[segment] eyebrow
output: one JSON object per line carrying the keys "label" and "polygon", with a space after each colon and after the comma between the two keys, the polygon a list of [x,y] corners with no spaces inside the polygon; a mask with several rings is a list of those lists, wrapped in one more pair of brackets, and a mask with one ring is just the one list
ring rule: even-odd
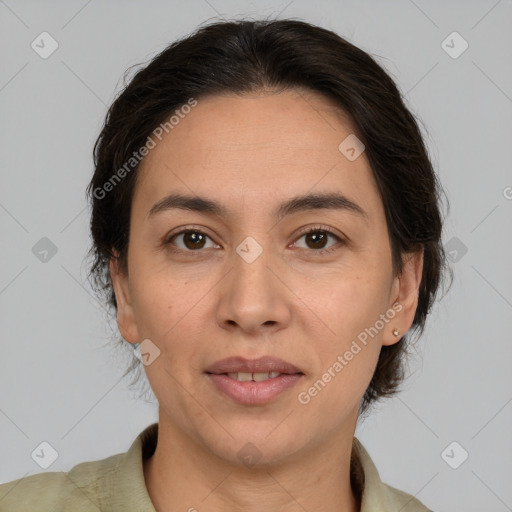
{"label": "eyebrow", "polygon": [[[313,193],[294,197],[284,202],[275,209],[273,213],[277,219],[281,219],[285,216],[304,211],[317,210],[344,210],[355,214],[364,220],[368,221],[368,216],[361,206],[339,193]],[[191,196],[179,194],[170,194],[154,204],[147,214],[148,218],[152,217],[158,213],[174,209],[178,209],[208,214],[216,216],[225,217],[229,216],[229,210],[221,204],[215,201],[199,196]]]}

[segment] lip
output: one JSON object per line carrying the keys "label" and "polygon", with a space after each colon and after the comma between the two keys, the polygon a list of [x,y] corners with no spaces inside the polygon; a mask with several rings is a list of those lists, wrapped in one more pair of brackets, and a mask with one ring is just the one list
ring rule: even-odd
{"label": "lip", "polygon": [[[242,357],[231,357],[217,361],[205,370],[206,376],[218,391],[228,396],[237,403],[245,405],[261,405],[269,402],[285,391],[293,387],[305,376],[297,367],[281,359],[267,356],[249,360]],[[273,371],[280,372],[279,376],[262,381],[239,381],[228,376],[227,373],[264,373]]]}
{"label": "lip", "polygon": [[282,393],[296,385],[296,383],[305,376],[302,374],[282,374],[277,377],[260,382],[250,381],[239,381],[223,374],[207,374],[209,381],[221,392],[228,396],[237,403],[244,405],[261,405],[269,402]]}
{"label": "lip", "polygon": [[205,371],[205,373],[218,375],[238,372],[253,373],[278,372],[282,374],[304,374],[301,370],[290,363],[281,359],[269,356],[265,356],[255,359],[250,360],[240,356],[230,357],[218,361],[208,367]]}

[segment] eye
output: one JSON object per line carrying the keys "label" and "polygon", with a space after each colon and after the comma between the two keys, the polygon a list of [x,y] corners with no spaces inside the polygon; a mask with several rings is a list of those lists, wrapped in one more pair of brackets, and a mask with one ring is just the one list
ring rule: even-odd
{"label": "eye", "polygon": [[179,250],[189,252],[197,251],[201,249],[208,248],[206,244],[208,239],[214,244],[209,247],[220,247],[214,243],[208,235],[201,231],[196,229],[188,229],[172,235],[164,243],[171,246],[176,245]]}
{"label": "eye", "polygon": [[330,238],[335,240],[333,241],[343,244],[344,240],[339,236],[335,234],[329,229],[319,226],[312,226],[314,227],[307,228],[299,239],[304,238],[306,245],[305,249],[312,249],[316,252],[323,254],[332,252],[336,250],[335,243],[327,247],[328,239]]}
{"label": "eye", "polygon": [[[174,252],[200,252],[201,249],[210,248],[220,248],[207,234],[200,230],[196,229],[187,229],[171,235],[164,241],[165,245],[170,247],[170,250]],[[345,240],[327,228],[320,226],[313,226],[302,231],[302,234],[298,240],[305,238],[306,247],[299,247],[302,249],[312,249],[315,253],[324,254],[332,252],[336,250],[336,241],[339,244],[344,244]],[[334,243],[328,245],[329,237]],[[208,241],[211,241],[208,247]],[[295,246],[299,242],[295,242]]]}

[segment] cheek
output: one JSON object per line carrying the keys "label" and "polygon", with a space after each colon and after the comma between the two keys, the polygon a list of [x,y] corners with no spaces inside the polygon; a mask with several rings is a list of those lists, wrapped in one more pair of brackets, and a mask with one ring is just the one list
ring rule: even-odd
{"label": "cheek", "polygon": [[372,329],[381,314],[381,309],[376,302],[369,304],[369,296],[365,293],[351,289],[351,293],[334,297],[334,303],[325,304],[324,313],[328,311],[328,321],[331,326],[327,336],[316,336],[312,333],[313,339],[317,340],[314,351],[318,362],[305,387],[301,389],[305,394],[301,403],[309,401],[314,404],[310,410],[320,410],[331,411],[331,421],[326,422],[325,428],[328,429],[328,424],[339,422],[359,406],[360,401],[370,382],[376,366],[381,346],[381,332],[376,333]]}
{"label": "cheek", "polygon": [[325,335],[312,336],[317,340],[316,352],[320,361],[315,377],[331,382],[330,386],[338,397],[345,396],[344,388],[364,391],[371,378],[380,352],[383,327],[388,325],[380,320],[382,314],[386,312],[390,284],[377,269],[358,272],[354,267],[353,272],[347,273],[337,286],[331,285],[317,291],[317,303],[316,308],[322,321],[321,325]]}
{"label": "cheek", "polygon": [[347,269],[323,283],[323,286],[317,288],[315,292],[315,302],[321,316],[336,335],[344,339],[348,336],[355,336],[363,329],[373,324],[385,310],[389,294],[390,282],[383,274],[382,269],[362,265],[358,267],[354,266]]}
{"label": "cheek", "polygon": [[133,251],[132,270],[130,278],[130,287],[134,312],[140,333],[149,338],[153,337],[157,340],[168,337],[176,331],[175,326],[179,325],[181,330],[182,323],[187,321],[188,317],[195,314],[195,308],[200,302],[206,291],[206,284],[196,279],[189,273],[185,274],[173,268],[160,257],[156,257],[149,252]]}
{"label": "cheek", "polygon": [[197,354],[203,334],[202,329],[202,319],[206,313],[204,308],[206,307],[204,285],[188,283],[159,273],[160,274],[148,274],[145,279],[134,280],[134,311],[141,339],[150,339],[159,349],[159,356],[154,363],[145,367],[146,374],[159,400],[179,400],[179,386],[171,386],[174,391],[170,391],[169,385],[173,382],[173,378],[185,385],[188,381],[189,375],[197,372]]}

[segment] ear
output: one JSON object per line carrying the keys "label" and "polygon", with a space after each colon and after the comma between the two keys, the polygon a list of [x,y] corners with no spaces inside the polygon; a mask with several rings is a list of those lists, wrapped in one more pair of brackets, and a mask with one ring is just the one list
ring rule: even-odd
{"label": "ear", "polygon": [[109,265],[110,275],[117,303],[117,322],[120,333],[125,340],[131,343],[137,343],[140,341],[136,322],[131,300],[128,275],[123,272],[119,265],[118,254],[114,250],[115,258],[110,258]]}
{"label": "ear", "polygon": [[[413,322],[418,303],[419,289],[422,277],[423,267],[423,258],[424,252],[422,248],[420,251],[405,254],[402,259],[402,272],[394,279],[389,310],[395,310],[395,315],[386,325],[386,329],[383,336],[383,345],[392,345],[400,340],[410,328]],[[396,328],[399,333],[396,337],[393,332]]]}

